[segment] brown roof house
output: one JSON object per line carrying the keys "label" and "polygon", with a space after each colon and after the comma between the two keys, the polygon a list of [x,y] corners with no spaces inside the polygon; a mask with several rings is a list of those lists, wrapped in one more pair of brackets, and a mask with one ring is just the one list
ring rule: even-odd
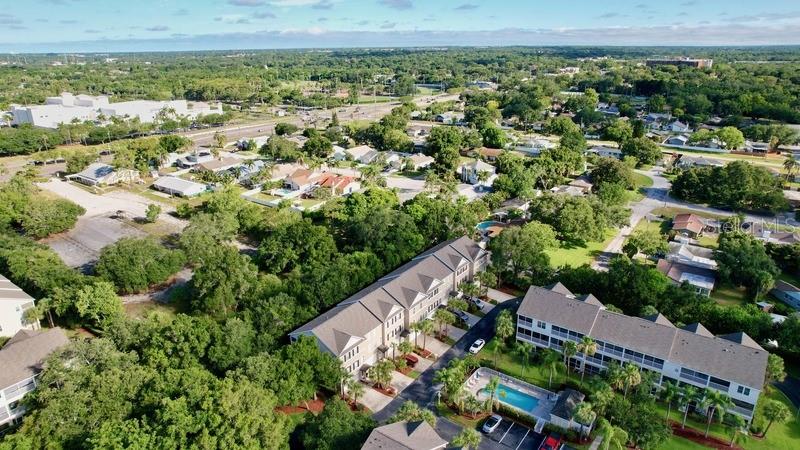
{"label": "brown roof house", "polygon": [[675,216],[672,221],[672,229],[678,233],[684,235],[694,238],[701,235],[705,226],[703,219],[699,216],[689,213],[683,213]]}

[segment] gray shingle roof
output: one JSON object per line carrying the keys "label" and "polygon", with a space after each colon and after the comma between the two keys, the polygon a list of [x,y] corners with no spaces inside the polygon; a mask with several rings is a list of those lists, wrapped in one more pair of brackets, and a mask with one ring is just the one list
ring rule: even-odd
{"label": "gray shingle roof", "polygon": [[365,336],[403,308],[410,308],[417,299],[426,294],[445,278],[452,275],[457,266],[456,261],[474,261],[486,252],[468,237],[461,237],[438,245],[419,255],[407,263],[340,303],[336,306],[290,333],[294,335],[311,333],[329,350],[336,355],[340,355]]}
{"label": "gray shingle roof", "polygon": [[362,450],[431,450],[443,448],[449,443],[437,434],[434,428],[424,421],[418,421],[412,422],[402,421],[375,428],[370,435],[362,447]]}
{"label": "gray shingle roof", "polygon": [[69,340],[61,328],[34,331],[28,330],[22,330],[13,336],[0,351],[0,390],[11,385],[29,378],[33,376],[40,371],[43,360],[52,352],[58,348],[68,344]]}
{"label": "gray shingle roof", "polygon": [[33,298],[5,277],[2,275],[0,275],[0,300],[26,300],[33,301]]}
{"label": "gray shingle roof", "polygon": [[611,312],[601,306],[574,299],[567,294],[556,292],[541,287],[531,286],[518,309],[519,314],[561,326],[597,339],[610,342],[624,347],[677,363],[688,368],[759,389],[763,384],[768,353],[743,332],[716,337],[699,324],[680,329],[671,325]]}

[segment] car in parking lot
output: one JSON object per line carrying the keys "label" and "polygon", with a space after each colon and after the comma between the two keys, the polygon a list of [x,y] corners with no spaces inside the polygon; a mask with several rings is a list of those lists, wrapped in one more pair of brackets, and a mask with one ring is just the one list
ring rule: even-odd
{"label": "car in parking lot", "polygon": [[494,414],[487,419],[482,428],[482,432],[489,434],[496,430],[502,421],[502,418],[498,415]]}
{"label": "car in parking lot", "polygon": [[466,323],[470,322],[469,321],[469,315],[465,312],[461,310],[457,309],[454,309],[453,312],[457,317]]}
{"label": "car in parking lot", "polygon": [[482,311],[484,308],[486,304],[481,300],[477,297],[471,297],[470,300],[478,309]]}
{"label": "car in parking lot", "polygon": [[470,354],[477,354],[485,345],[485,340],[481,339],[478,339],[472,344],[468,350]]}
{"label": "car in parking lot", "polygon": [[561,435],[557,433],[552,433],[547,436],[540,446],[538,450],[558,450],[562,447],[563,441]]}

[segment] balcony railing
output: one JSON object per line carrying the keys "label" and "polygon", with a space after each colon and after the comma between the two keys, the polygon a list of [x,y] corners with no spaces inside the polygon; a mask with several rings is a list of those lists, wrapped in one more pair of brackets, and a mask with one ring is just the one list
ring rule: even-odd
{"label": "balcony railing", "polygon": [[727,386],[713,382],[714,381],[709,381],[709,382],[708,386],[717,390],[724,392],[728,392],[730,388],[731,387]]}
{"label": "balcony railing", "polygon": [[526,341],[538,344],[539,345],[546,347],[549,345],[548,341],[518,333],[516,338]]}
{"label": "balcony railing", "polygon": [[602,352],[607,354],[616,356],[620,358],[623,358],[623,352],[607,348],[603,348],[605,349],[602,349]]}
{"label": "balcony railing", "polygon": [[752,410],[738,406],[734,406],[732,407],[727,410],[744,416],[749,418],[753,416],[753,410]]}
{"label": "balcony railing", "polygon": [[701,377],[698,377],[682,373],[680,375],[681,378],[706,386],[708,382],[708,379],[705,379]]}

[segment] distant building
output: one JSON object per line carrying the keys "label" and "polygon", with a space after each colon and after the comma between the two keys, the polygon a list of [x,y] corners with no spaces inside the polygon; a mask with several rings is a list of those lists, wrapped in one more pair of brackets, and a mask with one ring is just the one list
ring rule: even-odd
{"label": "distant building", "polygon": [[42,368],[42,364],[48,355],[57,349],[68,344],[69,340],[60,327],[46,330],[19,330],[0,350],[0,405],[0,435],[13,425],[18,424],[25,412],[25,408],[21,403],[22,398],[37,387],[37,377]]}
{"label": "distant building", "polygon": [[57,128],[59,124],[66,123],[92,121],[99,121],[103,118],[108,119],[113,117],[127,119],[137,118],[143,123],[153,123],[160,114],[166,113],[173,117],[186,117],[194,120],[201,115],[222,114],[221,104],[212,105],[204,102],[188,102],[184,100],[159,101],[139,100],[111,103],[107,96],[75,95],[64,91],[60,96],[48,97],[43,105],[11,105],[12,125],[30,124],[34,126],[46,128]]}
{"label": "distant building", "polygon": [[623,154],[621,150],[617,148],[602,146],[595,146],[586,151],[588,153],[592,153],[596,154],[601,157],[605,157],[619,159],[619,160],[623,159]]}
{"label": "distant building", "polygon": [[29,321],[25,317],[25,311],[35,307],[35,303],[34,299],[4,276],[0,274],[0,336],[12,336],[21,330],[36,330],[40,328],[39,321],[35,319]]}
{"label": "distant building", "polygon": [[774,296],[788,305],[797,310],[800,310],[800,289],[792,284],[784,281],[779,280],[775,282],[774,288],[769,292]]}
{"label": "distant building", "polygon": [[432,426],[423,420],[413,422],[405,421],[397,422],[375,428],[371,433],[360,450],[437,450],[446,448],[448,442],[440,437]]}
{"label": "distant building", "polygon": [[200,172],[207,172],[218,173],[226,171],[242,165],[243,161],[239,158],[227,157],[215,159],[198,163],[194,168],[194,170]]}
{"label": "distant building", "polygon": [[350,157],[348,158],[358,162],[362,164],[370,164],[376,160],[380,152],[367,145],[361,145],[352,148],[346,149],[345,152]]}
{"label": "distant building", "polygon": [[714,288],[715,284],[716,275],[714,270],[699,267],[675,261],[674,260],[660,259],[657,264],[656,268],[674,283],[679,285],[685,282],[692,286],[698,294],[709,296]]}
{"label": "distant building", "polygon": [[713,65],[713,59],[703,59],[681,58],[667,58],[663,59],[650,59],[646,60],[646,65],[649,67],[654,67],[664,65],[681,66],[699,68],[711,68]]}
{"label": "distant building", "polygon": [[782,231],[763,223],[757,222],[745,222],[741,224],[741,231],[751,234],[756,238],[766,243],[770,243],[780,245],[790,245],[800,243],[800,233],[793,231]]}
{"label": "distant building", "polygon": [[688,136],[682,135],[678,135],[674,136],[669,136],[664,142],[665,145],[680,146],[686,146],[689,140]]}
{"label": "distant building", "polygon": [[153,183],[152,188],[168,194],[183,197],[191,197],[199,195],[208,189],[206,185],[194,182],[177,177],[169,176],[164,176],[159,178]]}
{"label": "distant building", "polygon": [[677,167],[683,169],[689,169],[695,167],[722,167],[726,164],[720,160],[703,156],[694,156],[685,154],[681,154],[674,164]]}
{"label": "distant building", "polygon": [[[461,179],[463,182],[475,185],[480,184],[491,185],[496,175],[496,168],[489,164],[479,160],[476,160],[472,162],[462,165],[461,170]],[[480,179],[480,175],[482,172],[486,172],[487,179],[482,181]]]}

